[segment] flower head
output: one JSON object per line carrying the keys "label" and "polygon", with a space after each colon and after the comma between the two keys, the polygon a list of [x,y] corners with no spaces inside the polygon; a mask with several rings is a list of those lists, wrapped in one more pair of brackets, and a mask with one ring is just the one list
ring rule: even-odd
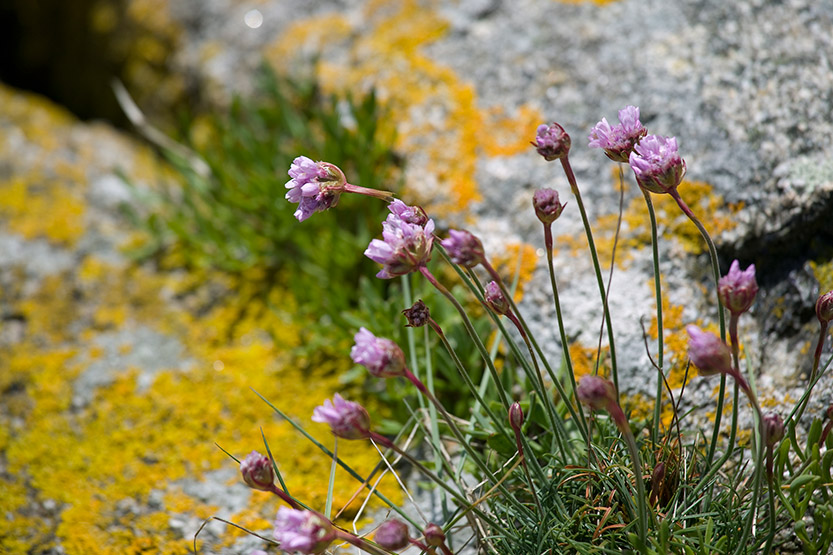
{"label": "flower head", "polygon": [[629,156],[629,162],[640,186],[648,191],[656,193],[668,193],[676,189],[682,180],[686,170],[685,161],[679,156],[676,138],[661,137],[656,135],[648,135],[639,142]]}
{"label": "flower head", "polygon": [[400,520],[396,519],[391,519],[384,522],[378,527],[374,536],[374,541],[383,548],[391,551],[395,551],[403,549],[408,546],[410,539],[408,531],[408,526]]}
{"label": "flower head", "polygon": [[421,208],[408,206],[400,201],[395,201],[388,206],[391,212],[383,224],[383,239],[373,239],[363,254],[369,258],[383,265],[382,270],[377,273],[377,277],[386,279],[407,274],[423,266],[430,260],[434,237],[434,222],[426,217]]}
{"label": "flower head", "polygon": [[449,237],[440,242],[443,248],[447,251],[449,256],[454,263],[469,268],[473,268],[482,262],[485,258],[484,248],[480,240],[470,232],[463,230],[457,230],[451,229],[449,232]]}
{"label": "flower head", "polygon": [[245,483],[250,487],[254,489],[266,491],[271,491],[274,480],[274,470],[269,458],[261,454],[256,451],[252,451],[240,464],[240,472]]}
{"label": "flower head", "polygon": [[604,117],[592,130],[589,136],[589,146],[593,148],[602,148],[607,156],[615,162],[628,162],[630,154],[640,139],[646,135],[647,131],[639,120],[639,107],[627,106],[618,112],[620,125],[611,126]]}
{"label": "flower head", "polygon": [[816,313],[817,317],[821,323],[826,323],[833,320],[833,291],[829,291],[818,298],[816,305]]}
{"label": "flower head", "polygon": [[351,350],[351,358],[355,363],[364,365],[373,376],[384,378],[404,375],[406,367],[405,356],[400,347],[393,341],[389,339],[376,337],[372,332],[362,327],[354,337],[355,343]]}
{"label": "flower head", "polygon": [[731,265],[728,274],[720,278],[718,284],[718,292],[721,302],[736,316],[748,310],[755,298],[758,288],[755,277],[755,268],[754,264],[749,265],[745,271],[740,270],[738,260],[734,260]]}
{"label": "flower head", "polygon": [[360,404],[343,399],[337,392],[331,402],[328,398],[322,405],[315,408],[312,418],[313,422],[325,423],[329,425],[334,435],[345,439],[362,439],[370,436],[370,418],[368,412]]}
{"label": "flower head", "polygon": [[294,215],[300,222],[308,218],[314,213],[326,210],[336,205],[346,183],[346,179],[342,171],[336,165],[325,162],[315,162],[304,156],[298,156],[292,163],[288,173],[291,178],[286,184],[287,192],[285,198],[289,201],[299,205]]}
{"label": "flower head", "polygon": [[275,523],[274,537],[278,542],[282,550],[289,552],[300,552],[306,554],[315,554],[323,552],[336,538],[336,532],[331,523],[319,515],[310,511],[289,509],[282,506],[278,511]]}
{"label": "flower head", "polygon": [[507,315],[510,310],[510,305],[497,282],[493,281],[490,281],[485,288],[485,304],[495,312],[502,315]]}
{"label": "flower head", "polygon": [[731,372],[732,368],[731,352],[725,343],[713,333],[706,332],[694,325],[690,325],[685,328],[689,336],[689,354],[691,361],[698,369],[701,375],[708,376]]}
{"label": "flower head", "polygon": [[763,416],[764,436],[765,443],[768,447],[772,447],[784,437],[784,425],[781,416],[775,412],[768,412]]}
{"label": "flower head", "polygon": [[611,407],[617,405],[617,397],[614,384],[608,380],[597,376],[587,375],[581,379],[576,389],[576,395],[579,400],[594,410],[610,410]]}
{"label": "flower head", "polygon": [[429,546],[437,547],[443,544],[446,538],[445,534],[440,526],[434,523],[429,523],[424,530],[424,534],[426,542]]}
{"label": "flower head", "polygon": [[552,161],[563,158],[567,155],[571,146],[571,139],[562,126],[557,123],[553,123],[549,125],[544,124],[538,125],[535,141],[531,143],[536,149],[538,153],[548,161]]}
{"label": "flower head", "polygon": [[524,416],[522,408],[518,402],[514,402],[510,407],[508,413],[508,418],[511,426],[516,433],[520,431],[522,425],[524,420]]}
{"label": "flower head", "polygon": [[541,222],[545,224],[550,224],[556,220],[561,214],[566,204],[560,204],[558,192],[552,189],[546,188],[536,190],[533,196],[533,205],[536,215]]}
{"label": "flower head", "polygon": [[430,316],[430,311],[424,302],[420,298],[412,307],[404,310],[402,312],[405,316],[408,322],[407,327],[421,327],[428,323]]}

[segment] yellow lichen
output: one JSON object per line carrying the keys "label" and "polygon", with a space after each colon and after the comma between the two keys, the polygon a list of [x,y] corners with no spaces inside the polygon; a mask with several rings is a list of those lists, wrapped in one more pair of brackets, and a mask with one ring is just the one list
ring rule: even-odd
{"label": "yellow lichen", "polygon": [[[430,59],[421,52],[422,47],[442,37],[449,26],[437,13],[430,2],[377,0],[367,4],[358,30],[354,23],[339,15],[296,22],[266,53],[268,59],[279,68],[285,67],[302,52],[318,52],[328,45],[341,44],[349,53],[346,63],[323,59],[317,69],[317,77],[328,90],[360,90],[374,86],[390,108],[390,121],[397,122],[397,149],[417,156],[425,173],[410,176],[406,188],[407,194],[433,211],[443,213],[464,211],[468,204],[481,198],[474,175],[480,153],[491,156],[517,153],[528,146],[527,142],[542,118],[532,106],[520,106],[507,110],[500,106],[480,108],[476,89],[448,68]],[[427,112],[442,114],[439,118],[424,117]]]}
{"label": "yellow lichen", "polygon": [[39,179],[31,179],[27,182],[17,177],[5,182],[0,182],[0,216],[4,217],[10,230],[20,234],[27,239],[44,238],[59,245],[73,245],[84,231],[83,220],[84,209],[83,200],[69,188],[63,184]]}

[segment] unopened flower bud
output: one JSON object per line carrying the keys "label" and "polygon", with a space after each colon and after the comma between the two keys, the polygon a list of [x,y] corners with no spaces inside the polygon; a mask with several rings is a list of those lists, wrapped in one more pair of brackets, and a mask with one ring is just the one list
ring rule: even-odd
{"label": "unopened flower bud", "polygon": [[376,337],[372,332],[362,327],[354,337],[355,343],[351,350],[351,357],[354,362],[365,366],[373,376],[384,378],[400,376],[404,375],[406,366],[405,356],[400,347],[393,341],[389,339]]}
{"label": "unopened flower bud", "polygon": [[508,416],[509,420],[511,426],[515,432],[519,432],[523,424],[524,419],[524,415],[521,406],[518,402],[514,402],[510,407],[508,412]]}
{"label": "unopened flower bud", "polygon": [[396,519],[391,519],[382,523],[377,529],[373,540],[380,546],[390,551],[394,551],[403,549],[408,546],[410,540],[408,530],[408,526],[400,520]]}
{"label": "unopened flower bud", "polygon": [[240,472],[245,483],[251,488],[264,491],[271,491],[275,476],[273,467],[270,460],[267,456],[262,455],[256,451],[252,451],[240,464]]}
{"label": "unopened flower bud", "polygon": [[441,527],[434,523],[429,523],[424,530],[425,539],[427,544],[432,547],[438,547],[444,543],[446,537]]}
{"label": "unopened flower bud", "polygon": [[738,260],[734,260],[727,275],[721,277],[718,283],[718,292],[720,299],[724,306],[730,310],[735,316],[747,311],[750,307],[754,300],[758,289],[755,276],[755,268],[754,264],[749,265],[745,271],[740,270]]}
{"label": "unopened flower bud", "polygon": [[673,192],[681,182],[686,170],[685,161],[679,156],[676,138],[661,137],[654,135],[647,135],[634,148],[629,157],[629,163],[636,177],[638,184],[644,189],[657,194]]}
{"label": "unopened flower bud", "polygon": [[483,246],[480,240],[470,232],[463,230],[455,230],[453,229],[449,231],[449,238],[441,240],[441,245],[447,251],[450,258],[454,263],[469,268],[473,268],[485,260],[485,254]]}
{"label": "unopened flower bud", "polygon": [[576,389],[576,395],[580,402],[585,404],[594,410],[608,410],[612,403],[614,406],[617,402],[617,397],[613,383],[603,378],[596,376],[589,375],[583,377],[580,381]]}
{"label": "unopened flower bud", "polygon": [[494,281],[490,281],[485,288],[485,301],[488,307],[498,314],[504,315],[508,314],[510,310],[510,306],[499,285]]}
{"label": "unopened flower bud", "polygon": [[690,325],[686,327],[689,336],[689,356],[692,362],[698,369],[701,375],[708,376],[730,372],[732,368],[732,362],[731,353],[728,346],[713,333],[706,332],[694,325]]}
{"label": "unopened flower bud", "polygon": [[357,403],[345,400],[337,392],[332,402],[328,398],[323,405],[315,408],[312,418],[313,422],[325,423],[329,425],[334,435],[345,439],[362,439],[370,436],[370,418],[366,409]]}
{"label": "unopened flower bud", "polygon": [[784,425],[781,416],[777,413],[773,412],[769,412],[763,416],[763,420],[765,437],[765,442],[767,446],[772,447],[784,437]]}
{"label": "unopened flower bud", "polygon": [[833,318],[833,291],[829,291],[818,298],[816,305],[816,315],[820,322],[825,323],[830,322]]}
{"label": "unopened flower bud", "polygon": [[275,523],[274,537],[278,542],[282,550],[289,553],[298,552],[310,555],[321,553],[336,539],[337,534],[332,524],[321,516],[311,511],[297,510],[281,507],[278,511]]}
{"label": "unopened flower bud", "polygon": [[550,224],[556,220],[561,214],[566,204],[559,203],[559,196],[557,191],[547,188],[536,190],[533,196],[533,205],[536,215],[541,222],[545,224]]}
{"label": "unopened flower bud", "polygon": [[562,126],[557,123],[553,123],[549,125],[543,124],[537,128],[535,142],[530,143],[534,145],[538,153],[548,161],[552,161],[563,158],[567,155],[571,146],[571,139]]}
{"label": "unopened flower bud", "polygon": [[412,307],[404,310],[402,312],[405,316],[408,322],[407,327],[421,327],[428,323],[430,316],[430,312],[427,306],[420,298]]}

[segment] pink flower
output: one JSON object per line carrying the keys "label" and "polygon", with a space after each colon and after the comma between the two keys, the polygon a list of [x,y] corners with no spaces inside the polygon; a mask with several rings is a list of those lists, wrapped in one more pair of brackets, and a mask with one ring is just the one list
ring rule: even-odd
{"label": "pink flower", "polygon": [[354,362],[365,366],[373,376],[383,378],[401,376],[405,374],[406,365],[405,356],[400,347],[393,341],[389,339],[376,337],[372,332],[362,327],[354,337],[355,343],[351,350],[351,357]]}
{"label": "pink flower", "polygon": [[332,402],[328,399],[324,401],[323,405],[315,408],[312,418],[313,422],[325,423],[329,425],[334,435],[345,439],[362,439],[370,436],[370,418],[368,412],[358,403],[345,400],[336,392]]}
{"label": "pink flower", "polygon": [[594,410],[606,410],[610,411],[612,407],[618,406],[617,397],[613,383],[603,378],[596,376],[589,375],[581,378],[576,390],[576,397],[583,403]]}
{"label": "pink flower", "polygon": [[686,170],[685,161],[679,156],[676,138],[661,137],[654,135],[648,135],[637,144],[629,157],[629,162],[639,184],[642,188],[657,194],[668,193],[674,190],[681,182]]}
{"label": "pink flower", "polygon": [[274,470],[271,462],[269,458],[260,454],[256,451],[252,451],[240,464],[240,472],[245,483],[251,488],[264,491],[271,491],[273,486],[274,478]]}
{"label": "pink flower", "polygon": [[336,165],[325,162],[315,162],[304,156],[298,156],[292,163],[288,173],[291,178],[286,184],[287,192],[285,198],[289,201],[299,205],[294,215],[299,221],[303,221],[316,212],[324,211],[336,205],[346,183],[346,179],[342,171]]}
{"label": "pink flower", "polygon": [[753,263],[743,271],[740,270],[738,260],[734,260],[731,265],[728,274],[720,278],[718,284],[718,292],[720,299],[724,306],[730,310],[736,316],[748,310],[753,302],[758,290],[755,275],[755,267]]}
{"label": "pink flower", "polygon": [[282,550],[289,552],[300,552],[306,554],[317,554],[325,550],[336,538],[336,532],[331,523],[319,515],[310,511],[298,510],[281,507],[278,511],[275,523],[274,537],[278,542]]}
{"label": "pink flower", "polygon": [[732,361],[730,349],[722,340],[712,333],[704,331],[694,325],[690,325],[685,328],[689,336],[689,354],[691,361],[698,369],[701,375],[706,376],[732,372]]}
{"label": "pink flower", "polygon": [[510,305],[497,282],[493,281],[490,281],[485,288],[485,302],[488,307],[492,309],[496,314],[507,315],[510,310]]}
{"label": "pink flower", "polygon": [[535,139],[531,144],[536,147],[536,151],[548,161],[552,161],[563,158],[568,155],[569,150],[571,146],[571,139],[562,126],[557,123],[553,123],[549,125],[543,124],[538,126]]}
{"label": "pink flower", "polygon": [[383,548],[392,551],[396,551],[406,548],[410,542],[408,527],[405,523],[397,519],[391,519],[384,522],[378,527],[374,536],[374,541]]}
{"label": "pink flower", "polygon": [[818,298],[816,305],[816,313],[817,317],[821,323],[825,324],[833,320],[833,291],[829,291]]}
{"label": "pink flower", "polygon": [[615,162],[628,162],[629,157],[635,146],[648,132],[639,120],[639,107],[627,106],[618,112],[620,124],[616,126],[611,126],[604,117],[592,130],[589,137],[589,146],[593,148],[602,148],[607,156]]}
{"label": "pink flower", "polygon": [[441,245],[447,252],[453,263],[469,268],[473,268],[482,262],[485,258],[484,248],[480,240],[470,232],[463,230],[458,230],[450,229],[448,238],[441,241]]}
{"label": "pink flower", "polygon": [[418,207],[410,207],[399,201],[394,201],[389,207],[391,212],[383,224],[383,239],[373,239],[364,253],[369,258],[383,265],[382,270],[377,273],[377,277],[385,279],[407,274],[418,269],[430,260],[434,237],[434,222],[426,217],[424,211]]}

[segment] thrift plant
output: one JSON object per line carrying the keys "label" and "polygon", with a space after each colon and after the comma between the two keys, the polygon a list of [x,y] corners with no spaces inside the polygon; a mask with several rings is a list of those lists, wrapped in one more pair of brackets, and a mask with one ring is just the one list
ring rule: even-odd
{"label": "thrift plant", "polygon": [[[565,207],[555,189],[536,190],[531,201],[542,228],[557,326],[563,350],[562,360],[548,360],[514,301],[513,292],[489,260],[481,241],[467,230],[453,230],[438,238],[434,222],[419,206],[409,206],[386,191],[351,186],[339,167],[300,156],[291,164],[287,200],[296,204],[301,235],[308,218],[329,218],[340,198],[351,193],[390,203],[379,239],[371,239],[364,255],[379,264],[378,279],[401,278],[404,292],[410,292],[412,281],[423,280],[439,293],[434,306],[407,298],[388,318],[397,318],[409,341],[402,346],[361,326],[349,356],[375,379],[387,379],[413,393],[406,404],[412,415],[397,438],[374,431],[369,413],[359,404],[336,395],[314,410],[312,421],[329,425],[337,446],[331,450],[316,441],[298,423],[290,422],[356,479],[356,493],[375,497],[397,516],[384,521],[367,537],[341,527],[328,504],[320,513],[292,496],[279,470],[280,461],[253,451],[240,464],[241,479],[252,488],[272,492],[286,505],[277,512],[273,540],[263,540],[286,552],[320,553],[334,545],[349,544],[371,554],[398,552],[412,545],[424,552],[450,555],[472,542],[481,551],[504,555],[555,553],[639,553],[734,554],[782,552],[789,541],[799,543],[804,553],[828,553],[833,539],[833,438],[833,407],[813,422],[805,438],[795,429],[831,359],[820,361],[828,325],[833,316],[833,291],[820,295],[816,308],[820,329],[810,378],[802,397],[788,415],[762,411],[748,362],[741,364],[738,322],[754,303],[758,291],[754,264],[742,271],[736,259],[722,277],[713,241],[684,199],[681,184],[686,168],[675,138],[649,134],[639,121],[639,109],[631,105],[620,111],[617,126],[603,119],[590,131],[589,147],[601,149],[612,162],[630,167],[647,205],[653,242],[658,337],[650,373],[657,386],[654,412],[644,429],[635,429],[620,401],[628,385],[619,382],[615,353],[616,339],[607,307],[608,282],[603,275],[581,194],[569,161],[571,138],[560,124],[540,125],[532,144],[546,161],[560,161],[583,221],[601,298],[610,357],[598,360],[594,372],[576,380],[563,319],[569,310],[559,299],[552,230]],[[703,380],[715,380],[714,427],[706,433],[684,429],[678,409],[685,387],[676,392],[667,384],[669,370],[665,366],[658,234],[651,197],[657,194],[669,195],[701,234],[711,256],[717,334],[689,324],[689,360]],[[442,520],[435,522],[390,503],[375,487],[382,473],[398,473],[400,464],[408,464],[437,489],[443,502]],[[433,381],[436,360],[450,361],[469,400],[465,417],[454,416],[436,394]],[[368,441],[378,449],[381,463],[370,476],[360,476],[337,456],[338,440]],[[452,343],[431,313],[442,306],[453,307],[478,358],[458,356],[459,342]],[[740,393],[755,415],[748,446],[738,445]],[[481,305],[498,335],[492,341],[472,324],[471,309]],[[659,412],[664,401],[675,409],[672,426],[662,426]],[[423,438],[426,460],[415,458],[412,437]],[[449,356],[441,359],[429,347],[432,334]],[[730,418],[728,438],[720,436],[722,418]],[[432,258],[441,260],[451,272],[433,270]],[[497,364],[497,341],[505,345],[507,355]],[[453,288],[450,276],[456,276],[466,288]],[[423,340],[422,361],[413,351]],[[731,410],[726,410],[726,395],[732,395]],[[267,401],[281,417],[285,413]]]}

